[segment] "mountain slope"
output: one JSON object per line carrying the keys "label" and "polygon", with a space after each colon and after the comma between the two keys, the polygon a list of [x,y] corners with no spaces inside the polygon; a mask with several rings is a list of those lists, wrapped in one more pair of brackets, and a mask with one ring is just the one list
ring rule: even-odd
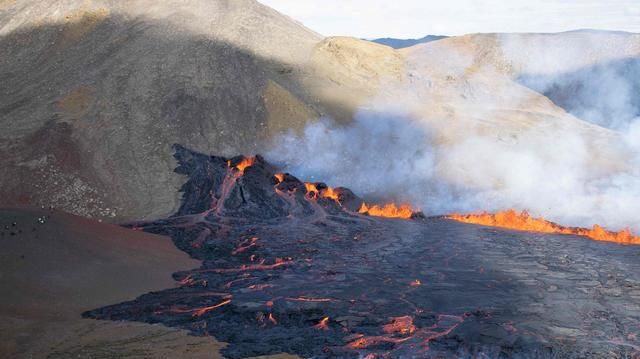
{"label": "mountain slope", "polygon": [[302,100],[292,72],[310,57],[314,45],[322,37],[255,1],[198,1],[192,2],[96,1],[89,7],[82,2],[64,1],[46,2],[24,1],[1,13],[0,49],[5,55],[0,60],[0,101],[3,166],[6,173],[0,178],[1,197],[36,204],[51,202],[81,215],[123,218],[153,216],[171,210],[180,182],[179,177],[162,175],[173,166],[169,146],[177,142],[212,151],[255,151],[256,142],[271,128],[301,127],[316,111]]}
{"label": "mountain slope", "polygon": [[[438,143],[447,143],[477,134],[494,138],[512,138],[527,129],[586,133],[598,149],[616,140],[616,134],[573,117],[540,93],[519,84],[521,77],[541,69],[520,53],[532,47],[541,50],[558,45],[539,40],[543,35],[472,35],[445,39],[400,50],[348,37],[325,38],[254,0],[134,1],[97,0],[89,2],[75,0],[37,1],[3,2],[0,19],[0,64],[0,197],[8,204],[54,205],[76,214],[116,221],[158,217],[174,211],[183,179],[170,171],[175,167],[170,148],[175,142],[203,152],[225,154],[264,152],[277,135],[290,130],[299,131],[323,115],[345,124],[362,108],[373,108],[384,114],[397,107],[431,126]],[[553,35],[567,43],[583,38],[589,60],[565,61],[559,69],[567,71],[637,52],[637,43],[617,34],[604,33],[597,43],[581,32]],[[604,163],[617,154],[601,149],[596,156]],[[546,65],[566,55],[562,51],[548,53]],[[611,37],[618,39],[614,46],[604,46]]]}

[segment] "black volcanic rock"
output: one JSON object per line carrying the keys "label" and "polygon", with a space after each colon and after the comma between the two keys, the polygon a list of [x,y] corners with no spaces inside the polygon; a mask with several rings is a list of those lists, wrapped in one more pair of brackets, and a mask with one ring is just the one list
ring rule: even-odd
{"label": "black volcanic rock", "polygon": [[280,174],[261,157],[230,159],[199,154],[177,146],[178,172],[190,176],[183,189],[183,205],[177,214],[158,221],[132,224],[137,229],[170,236],[179,248],[204,262],[200,268],[174,274],[181,286],[146,294],[134,300],[86,312],[90,318],[140,321],[187,329],[196,335],[211,335],[230,344],[223,351],[230,359],[285,352],[312,358],[344,357],[349,358],[542,358],[633,357],[640,343],[635,335],[640,329],[640,248],[592,241],[581,237],[508,231],[463,224],[440,218],[412,220],[378,218],[360,215],[353,210],[360,200],[347,189],[335,189],[343,204],[321,195],[326,190],[322,184],[314,184],[320,195],[307,190],[305,184],[290,174]]}

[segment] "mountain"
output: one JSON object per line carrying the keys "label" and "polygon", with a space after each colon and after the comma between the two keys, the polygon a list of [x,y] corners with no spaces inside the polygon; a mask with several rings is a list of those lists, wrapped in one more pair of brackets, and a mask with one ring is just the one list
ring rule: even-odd
{"label": "mountain", "polygon": [[419,39],[408,39],[386,38],[381,38],[370,40],[370,41],[397,49],[405,48],[413,46],[419,44],[423,43],[427,43],[447,38],[447,36],[435,35],[428,35],[424,37]]}
{"label": "mountain", "polygon": [[[0,50],[5,55],[0,60],[0,152],[3,173],[0,177],[0,197],[10,204],[54,205],[76,214],[116,221],[155,217],[173,211],[182,179],[171,172],[174,165],[170,147],[176,142],[210,153],[254,153],[275,134],[290,129],[301,129],[310,121],[322,115],[348,120],[363,100],[374,92],[382,72],[399,71],[387,66],[388,61],[398,62],[399,56],[381,46],[347,39],[326,39],[289,18],[253,0],[215,0],[151,2],[147,0],[91,2],[60,0],[45,3],[34,0],[4,3],[0,19]],[[354,64],[343,70],[346,60],[373,55],[371,69]],[[337,82],[334,73],[342,74]]]}
{"label": "mountain", "polygon": [[174,167],[170,149],[173,143],[184,143],[204,150],[253,152],[260,138],[281,128],[300,127],[318,111],[301,90],[298,76],[301,64],[309,61],[314,45],[322,40],[321,36],[270,9],[250,0],[217,1],[92,1],[45,1],[25,1],[9,4],[0,16],[1,81],[0,90],[2,177],[0,181],[0,198],[37,205],[51,203],[77,214],[108,218],[133,218],[158,215],[172,209],[181,180],[177,175],[166,175]]}
{"label": "mountain", "polygon": [[[158,218],[176,210],[184,178],[172,172],[175,165],[171,148],[176,143],[204,153],[229,154],[265,152],[282,133],[292,130],[297,133],[321,117],[330,117],[340,124],[349,124],[359,110],[373,108],[384,115],[402,107],[402,112],[429,124],[436,143],[452,143],[476,135],[521,143],[523,130],[584,133],[594,153],[594,163],[620,163],[619,156],[608,144],[617,142],[617,134],[569,114],[560,101],[549,100],[542,89],[524,86],[531,75],[568,73],[587,66],[638,55],[637,35],[612,33],[590,34],[580,32],[551,35],[522,34],[514,35],[486,34],[447,38],[398,50],[379,44],[348,37],[324,37],[293,20],[253,0],[133,1],[28,0],[3,2],[0,21],[0,85],[0,196],[5,204],[54,206],[75,214],[117,222]],[[438,169],[455,180],[466,178],[455,168]],[[532,51],[542,60],[533,62]]]}

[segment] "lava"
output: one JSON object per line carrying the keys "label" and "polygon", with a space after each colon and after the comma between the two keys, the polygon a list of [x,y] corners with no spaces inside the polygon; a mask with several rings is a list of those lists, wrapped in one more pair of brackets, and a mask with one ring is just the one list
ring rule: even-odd
{"label": "lava", "polygon": [[396,344],[401,343],[408,340],[410,338],[394,338],[387,336],[370,336],[366,337],[362,337],[350,342],[347,346],[352,349],[364,349],[381,344],[385,343]]}
{"label": "lava", "polygon": [[596,224],[591,229],[585,228],[565,227],[553,222],[548,221],[541,217],[539,218],[532,217],[527,211],[522,211],[519,215],[515,210],[511,209],[510,210],[498,212],[495,214],[486,213],[462,215],[460,214],[454,214],[447,217],[447,218],[461,222],[516,230],[546,233],[553,233],[583,236],[588,237],[594,240],[612,242],[624,244],[640,244],[640,237],[633,235],[630,229],[626,229],[619,232],[609,231]]}
{"label": "lava", "polygon": [[335,300],[328,298],[318,298],[298,297],[294,297],[296,298],[291,297],[289,298],[287,298],[287,300],[294,301],[314,302],[332,302]]}
{"label": "lava", "polygon": [[376,205],[370,206],[363,202],[360,209],[359,208],[359,213],[363,214],[367,214],[371,216],[393,218],[398,218],[409,219],[413,216],[414,212],[409,204],[402,204],[398,206],[394,203],[388,203],[383,206]]}
{"label": "lava", "polygon": [[195,310],[193,314],[194,317],[198,317],[203,315],[210,311],[218,308],[231,303],[231,299],[227,299],[222,302],[215,305],[202,308]]}
{"label": "lava", "polygon": [[256,245],[257,243],[258,238],[257,237],[253,237],[251,238],[246,240],[241,243],[239,247],[234,250],[233,249],[232,255],[236,255],[245,251]]}
{"label": "lava", "polygon": [[[597,353],[628,353],[627,344],[638,345],[636,320],[638,312],[632,302],[640,266],[635,259],[637,253],[601,243],[565,240],[557,235],[538,242],[538,234],[520,233],[516,236],[527,241],[526,249],[506,231],[484,231],[480,242],[477,229],[435,217],[412,221],[377,218],[376,214],[400,218],[422,219],[421,213],[412,211],[411,207],[368,203],[346,188],[332,188],[322,183],[305,183],[289,173],[274,173],[275,168],[257,154],[253,166],[238,165],[245,157],[202,156],[181,149],[175,154],[180,164],[176,172],[190,176],[183,188],[183,203],[175,216],[135,225],[145,231],[171,237],[177,246],[202,262],[201,267],[173,275],[181,285],[142,295],[134,300],[93,310],[82,315],[89,318],[144,321],[189,330],[195,335],[211,335],[230,344],[223,349],[225,357],[240,358],[284,352],[304,357],[331,358],[431,358],[495,356],[517,353],[527,357],[542,353],[569,352],[580,358],[594,341]],[[565,228],[543,220],[542,225],[528,215],[512,211],[490,216],[487,224],[523,222],[527,230],[564,232]],[[552,323],[559,328],[576,328],[577,337],[565,352],[568,341],[549,331],[546,325],[529,326],[533,323]],[[609,288],[616,289],[616,301],[600,301]],[[530,311],[541,303],[554,303],[544,311]],[[611,316],[592,315],[595,307],[606,310]],[[593,281],[593,275],[614,280]],[[459,216],[464,219],[483,222],[472,216]],[[598,226],[592,232],[609,233]]]}
{"label": "lava", "polygon": [[328,325],[329,317],[323,317],[320,322],[314,326],[315,329],[320,330],[328,330]]}
{"label": "lava", "polygon": [[255,164],[256,162],[256,158],[254,157],[244,157],[241,162],[235,166],[231,166],[231,160],[227,161],[227,165],[231,168],[234,167],[238,170],[240,175],[243,175],[246,168],[251,166]]}
{"label": "lava", "polygon": [[383,326],[383,331],[388,334],[398,333],[404,335],[413,333],[417,329],[413,323],[413,317],[409,316],[400,317],[392,318],[392,322]]}
{"label": "lava", "polygon": [[[232,302],[228,295],[225,295],[228,297],[219,303],[214,305],[200,308],[190,308],[186,309],[176,308],[171,308],[167,310],[167,312],[180,314],[181,313],[192,313],[192,317],[198,317],[203,315],[210,311],[229,304]],[[163,311],[156,311],[156,314],[161,314]],[[212,293],[212,295],[217,295],[216,293]]]}
{"label": "lava", "polygon": [[200,270],[200,272],[208,272],[225,273],[242,272],[260,270],[267,270],[276,268],[288,265],[293,263],[293,261],[278,261],[273,264],[259,264],[249,265],[245,264],[240,267],[236,268],[220,268],[212,269]]}
{"label": "lava", "polygon": [[307,192],[311,198],[319,196],[319,197],[331,199],[340,204],[340,200],[338,194],[332,187],[328,187],[320,189],[318,188],[318,184],[312,183],[304,183]]}

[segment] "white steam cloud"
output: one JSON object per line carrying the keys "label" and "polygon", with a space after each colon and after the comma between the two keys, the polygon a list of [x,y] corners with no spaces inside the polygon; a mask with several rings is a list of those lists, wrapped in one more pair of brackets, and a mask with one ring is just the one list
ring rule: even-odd
{"label": "white steam cloud", "polygon": [[266,155],[273,161],[279,161],[287,171],[299,175],[302,179],[349,187],[365,198],[384,201],[389,200],[408,202],[431,215],[484,210],[493,211],[510,208],[525,209],[568,225],[589,226],[596,222],[615,229],[631,227],[638,231],[640,209],[640,122],[636,122],[625,137],[629,163],[622,170],[604,174],[591,166],[590,153],[584,140],[579,135],[565,134],[552,138],[533,132],[523,135],[517,144],[480,137],[473,137],[454,144],[433,145],[426,124],[401,115],[360,112],[349,126],[344,127],[326,119],[307,127],[302,135],[288,134]]}
{"label": "white steam cloud", "polygon": [[[269,159],[304,180],[325,182],[330,185],[348,187],[367,200],[408,202],[431,216],[459,212],[494,211],[512,208],[529,211],[565,225],[588,227],[596,223],[617,230],[629,227],[640,233],[640,123],[636,90],[640,81],[633,76],[625,76],[630,68],[636,73],[636,62],[614,60],[591,68],[582,65],[578,71],[518,79],[541,92],[557,91],[549,98],[583,120],[607,127],[612,131],[582,125],[567,116],[571,123],[551,128],[548,123],[537,125],[530,123],[514,136],[482,136],[478,131],[463,129],[455,141],[442,141],[437,134],[443,129],[431,127],[440,120],[426,119],[387,107],[380,101],[373,106],[374,110],[361,110],[348,125],[340,125],[327,118],[308,126],[302,134],[288,133],[281,137],[266,155]],[[479,103],[487,108],[500,107],[508,100],[510,106],[520,100],[501,98],[490,104],[484,96]],[[597,141],[589,133],[602,134]],[[558,99],[568,99],[572,102],[561,104]],[[411,89],[408,94],[418,93],[421,89]],[[565,56],[562,61],[572,61]]]}
{"label": "white steam cloud", "polygon": [[517,144],[480,137],[472,137],[454,144],[434,145],[425,123],[397,114],[385,114],[366,111],[359,113],[351,124],[345,127],[326,119],[307,127],[302,135],[288,134],[266,155],[273,161],[279,161],[286,170],[308,180],[349,187],[365,198],[384,201],[389,200],[408,202],[431,215],[484,210],[493,211],[510,208],[525,209],[568,225],[589,226],[596,222],[615,229],[631,227],[637,230],[640,209],[640,121],[625,135],[629,163],[623,170],[605,174],[591,166],[590,153],[585,142],[580,136],[566,133],[551,139],[534,131],[523,135]]}
{"label": "white steam cloud", "polygon": [[[412,200],[420,197],[420,202],[428,196],[429,186],[424,185],[432,180],[435,165],[429,132],[410,119],[398,114],[386,114],[371,112],[361,112],[355,118],[352,124],[346,127],[340,127],[328,118],[307,126],[302,137],[290,132],[278,141],[278,145],[266,155],[273,161],[279,162],[290,172],[300,176],[304,179],[348,187],[357,191],[359,195],[374,199],[385,200],[397,195],[396,199],[418,203]],[[416,177],[408,178],[412,173]]]}

